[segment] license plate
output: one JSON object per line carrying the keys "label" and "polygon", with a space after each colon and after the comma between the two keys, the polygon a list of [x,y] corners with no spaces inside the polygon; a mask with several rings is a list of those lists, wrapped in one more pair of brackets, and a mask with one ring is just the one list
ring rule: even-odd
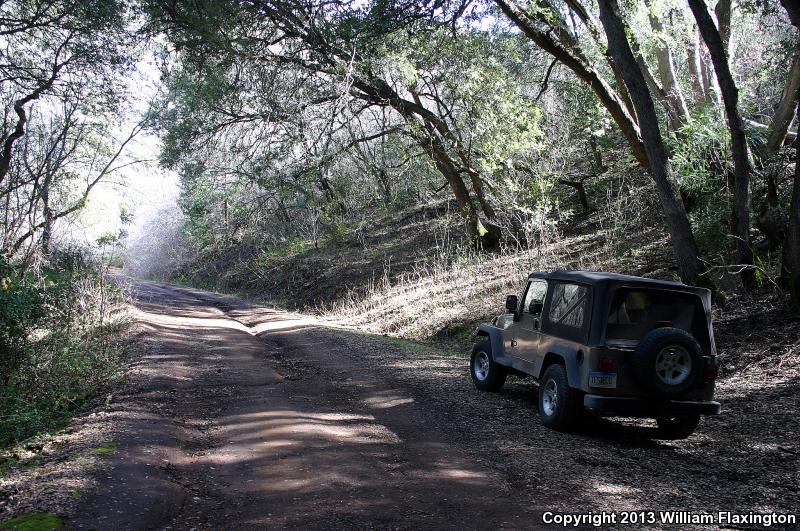
{"label": "license plate", "polygon": [[590,372],[589,385],[590,387],[605,388],[616,388],[617,373]]}

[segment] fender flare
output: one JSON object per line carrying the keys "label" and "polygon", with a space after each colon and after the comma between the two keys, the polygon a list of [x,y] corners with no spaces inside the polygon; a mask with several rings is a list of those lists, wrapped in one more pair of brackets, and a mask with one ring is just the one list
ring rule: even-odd
{"label": "fender flare", "polygon": [[578,361],[578,352],[571,348],[558,345],[551,345],[544,357],[544,359],[537,379],[541,379],[546,369],[552,362],[551,360],[555,357],[564,365],[567,375],[568,383],[570,387],[577,388],[581,388],[581,373]]}
{"label": "fender flare", "polygon": [[476,334],[478,338],[484,337],[488,337],[492,348],[492,356],[494,361],[502,365],[510,366],[511,362],[510,358],[505,353],[503,339],[503,329],[499,328],[487,323],[483,323],[478,326]]}

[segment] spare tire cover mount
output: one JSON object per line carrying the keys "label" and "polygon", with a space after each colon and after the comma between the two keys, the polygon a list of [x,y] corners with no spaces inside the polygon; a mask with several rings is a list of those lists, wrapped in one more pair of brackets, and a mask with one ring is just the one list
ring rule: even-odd
{"label": "spare tire cover mount", "polygon": [[670,397],[681,395],[693,387],[702,369],[703,349],[695,338],[684,330],[671,327],[663,327],[652,330],[643,337],[637,346],[632,358],[633,372],[637,383],[644,389],[657,396]]}
{"label": "spare tire cover mount", "polygon": [[667,385],[672,386],[681,385],[690,377],[692,369],[692,358],[687,349],[677,344],[671,344],[661,350],[656,358],[655,366],[657,376]]}

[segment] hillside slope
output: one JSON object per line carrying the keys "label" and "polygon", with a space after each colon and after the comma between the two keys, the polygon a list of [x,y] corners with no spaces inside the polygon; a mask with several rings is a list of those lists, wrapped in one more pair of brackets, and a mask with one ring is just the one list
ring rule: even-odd
{"label": "hillside slope", "polygon": [[[620,190],[616,199],[590,215],[575,216],[534,240],[523,250],[506,249],[496,253],[470,251],[460,235],[458,218],[448,201],[424,205],[397,214],[372,216],[340,238],[281,254],[259,256],[256,251],[223,260],[213,268],[225,274],[184,280],[190,283],[228,292],[235,292],[266,305],[310,312],[332,325],[424,343],[462,354],[468,351],[475,326],[502,312],[506,294],[519,293],[529,272],[565,268],[609,271],[655,278],[676,279],[677,275],[666,233],[649,227],[660,227],[657,210],[644,204],[630,205],[627,198],[636,195]],[[736,294],[736,278],[729,275],[715,278],[726,294],[725,304],[715,307],[715,327],[723,374],[746,374],[760,367],[770,376],[780,367],[782,381],[796,369],[785,361],[800,349],[800,320],[784,310],[784,295],[768,283],[753,294]]]}

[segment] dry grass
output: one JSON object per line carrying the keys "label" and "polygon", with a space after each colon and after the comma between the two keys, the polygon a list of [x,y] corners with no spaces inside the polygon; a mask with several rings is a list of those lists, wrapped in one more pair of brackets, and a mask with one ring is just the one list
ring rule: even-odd
{"label": "dry grass", "polygon": [[562,238],[519,252],[508,251],[491,255],[474,253],[451,258],[445,255],[439,256],[394,279],[387,274],[363,288],[351,290],[332,304],[320,308],[322,314],[333,323],[369,332],[419,340],[458,338],[476,322],[502,312],[506,294],[520,292],[530,272],[579,267],[588,269],[603,267],[602,234],[598,233],[591,236],[582,235]]}
{"label": "dry grass", "polygon": [[[662,223],[650,218],[657,217],[658,209],[653,207],[654,194],[650,185],[620,177],[591,215],[579,215],[558,224],[546,224],[529,230],[528,239],[533,244],[523,249],[508,249],[498,254],[470,252],[457,242],[438,237],[434,248],[416,248],[417,259],[407,261],[413,265],[400,274],[386,266],[382,275],[356,284],[326,304],[317,304],[318,311],[333,324],[403,338],[434,342],[459,349],[469,342],[469,334],[476,323],[489,319],[502,312],[506,295],[520,292],[531,271],[549,271],[562,268],[610,271],[660,278],[674,278],[673,261]],[[404,229],[397,232],[408,234],[414,230]]]}

